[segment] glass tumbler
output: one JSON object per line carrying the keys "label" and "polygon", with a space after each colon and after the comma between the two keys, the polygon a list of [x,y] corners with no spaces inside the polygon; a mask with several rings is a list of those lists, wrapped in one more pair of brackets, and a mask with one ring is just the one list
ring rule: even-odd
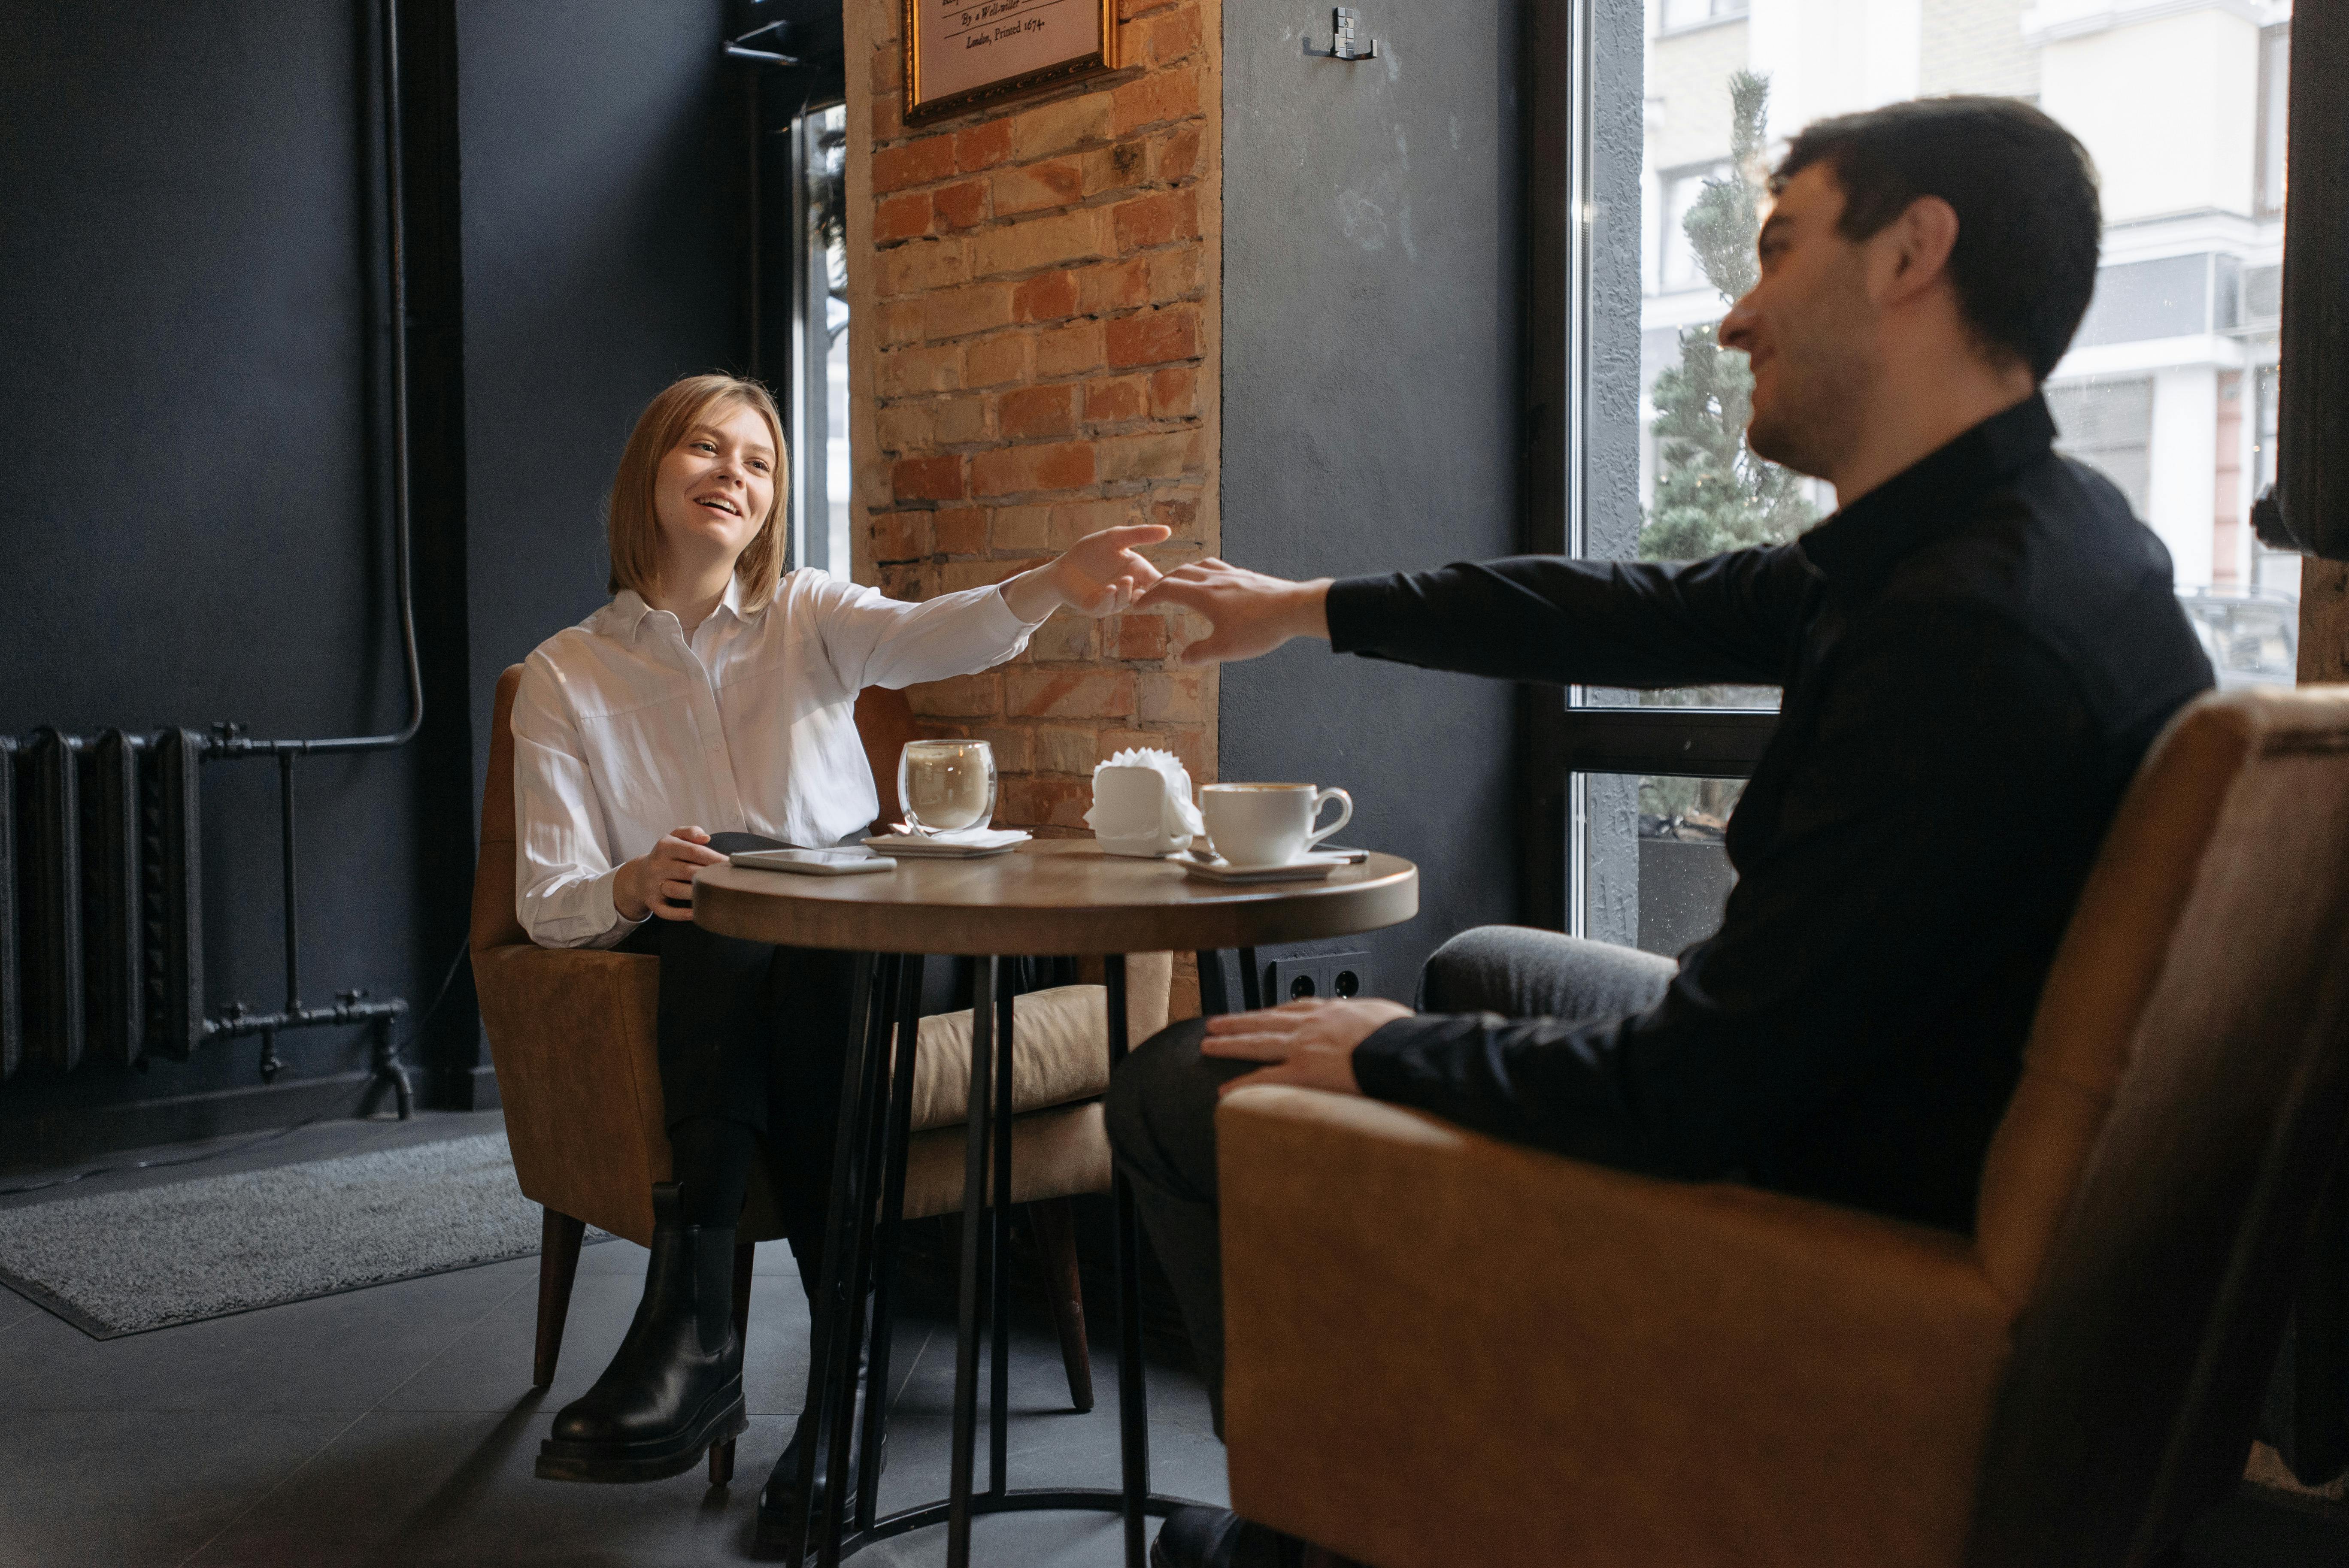
{"label": "glass tumbler", "polygon": [[915,740],[903,747],[898,769],[898,794],[906,825],[914,833],[926,836],[971,828],[983,828],[993,820],[997,790],[997,770],[990,746],[981,739]]}

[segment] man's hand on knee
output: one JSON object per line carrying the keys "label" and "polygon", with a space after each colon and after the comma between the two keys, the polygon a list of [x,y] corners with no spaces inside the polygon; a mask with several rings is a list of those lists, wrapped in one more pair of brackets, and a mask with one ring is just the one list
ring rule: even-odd
{"label": "man's hand on knee", "polygon": [[1307,999],[1274,1008],[1210,1018],[1200,1050],[1207,1057],[1269,1064],[1220,1086],[1219,1096],[1253,1084],[1288,1084],[1358,1095],[1361,1092],[1352,1068],[1352,1053],[1361,1043],[1386,1024],[1413,1015],[1411,1008],[1385,1000],[1336,1002]]}

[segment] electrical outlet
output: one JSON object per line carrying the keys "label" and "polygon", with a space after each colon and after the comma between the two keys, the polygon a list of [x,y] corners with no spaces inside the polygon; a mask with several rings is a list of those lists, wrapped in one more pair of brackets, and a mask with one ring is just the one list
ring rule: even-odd
{"label": "electrical outlet", "polygon": [[1359,952],[1299,954],[1267,961],[1262,999],[1268,1007],[1302,999],[1344,1000],[1374,995],[1369,954]]}

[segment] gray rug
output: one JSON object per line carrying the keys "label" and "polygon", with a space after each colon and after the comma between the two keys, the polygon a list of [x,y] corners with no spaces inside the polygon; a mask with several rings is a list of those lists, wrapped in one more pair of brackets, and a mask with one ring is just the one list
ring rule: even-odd
{"label": "gray rug", "polygon": [[0,1281],[97,1338],[109,1338],[539,1253],[543,1212],[517,1188],[504,1134],[495,1133],[0,1211]]}

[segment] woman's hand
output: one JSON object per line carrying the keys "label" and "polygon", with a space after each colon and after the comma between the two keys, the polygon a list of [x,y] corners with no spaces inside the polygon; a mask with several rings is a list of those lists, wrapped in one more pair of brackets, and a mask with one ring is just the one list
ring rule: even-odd
{"label": "woman's hand", "polygon": [[614,878],[614,900],[620,915],[630,921],[642,921],[648,913],[671,921],[691,920],[692,879],[698,867],[724,863],[727,856],[708,847],[710,836],[699,827],[683,825],[664,836],[647,854],[624,862]]}
{"label": "woman's hand", "polygon": [[1326,602],[1331,578],[1299,582],[1281,579],[1207,558],[1165,574],[1141,597],[1143,606],[1169,603],[1197,613],[1212,623],[1212,633],[1185,647],[1179,657],[1187,665],[1250,659],[1269,652],[1290,639],[1302,636],[1329,638]]}
{"label": "woman's hand", "polygon": [[1038,623],[1063,606],[1092,619],[1122,613],[1161,578],[1157,569],[1136,552],[1139,547],[1162,542],[1170,536],[1170,530],[1156,524],[1113,527],[1085,537],[1053,561],[1005,582],[1000,588],[1007,604],[1022,622]]}
{"label": "woman's hand", "polygon": [[1350,1062],[1354,1049],[1383,1025],[1413,1015],[1409,1007],[1386,1000],[1345,1001],[1302,1000],[1270,1009],[1213,1017],[1208,1022],[1201,1053],[1211,1057],[1256,1061],[1270,1064],[1220,1086],[1219,1097],[1241,1087],[1257,1084],[1288,1084],[1356,1095],[1361,1092]]}

